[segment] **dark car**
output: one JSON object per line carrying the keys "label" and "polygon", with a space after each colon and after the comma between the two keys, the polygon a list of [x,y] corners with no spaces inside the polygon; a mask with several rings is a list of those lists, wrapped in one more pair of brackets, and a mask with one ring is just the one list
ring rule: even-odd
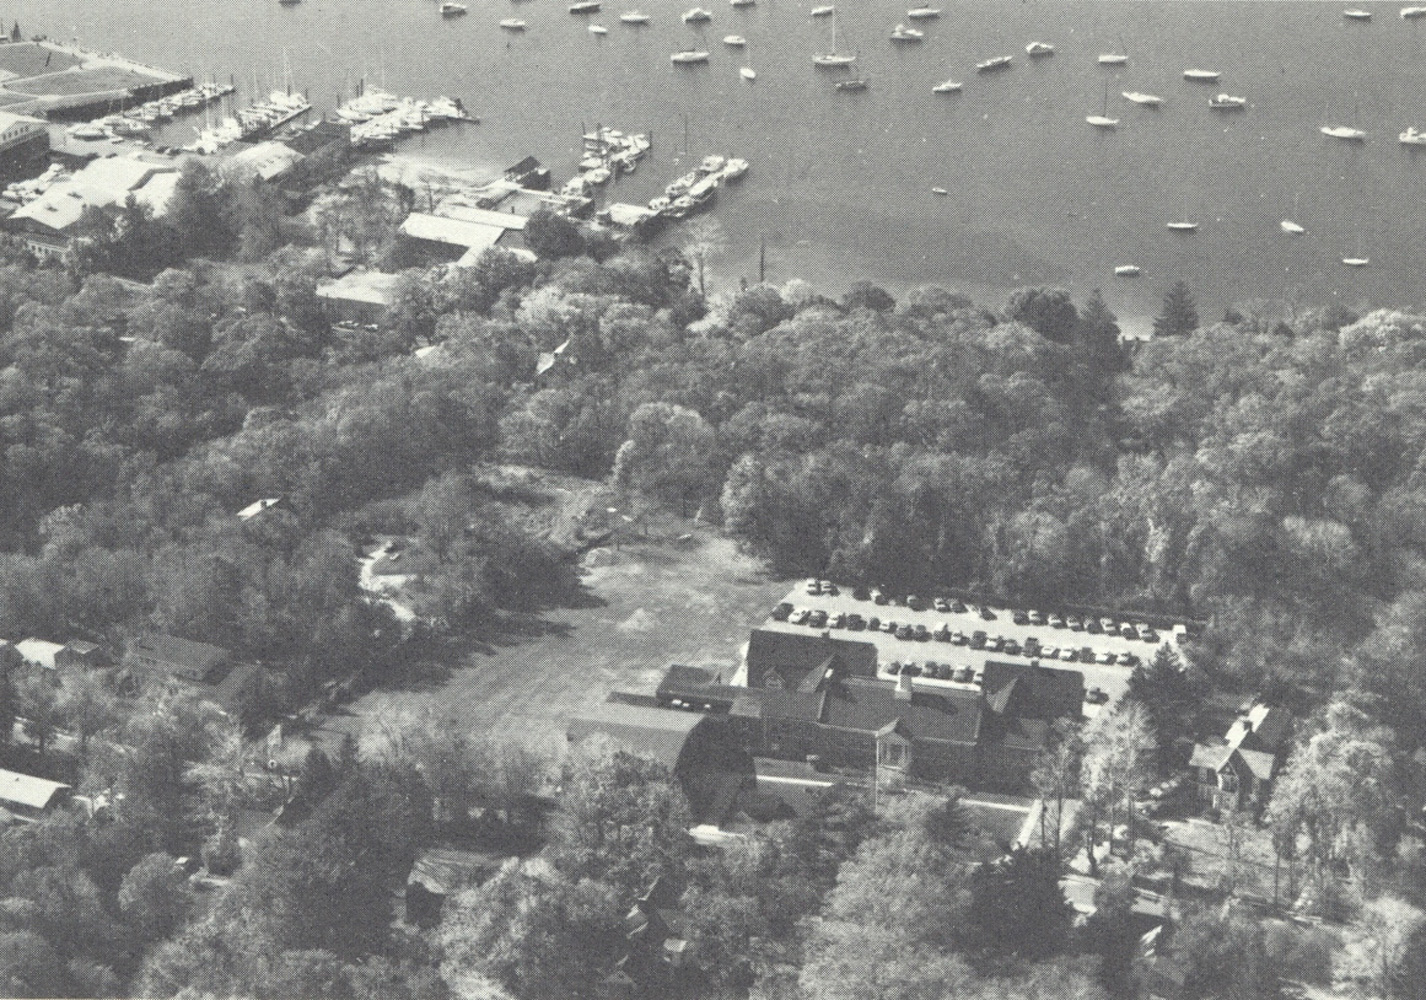
{"label": "dark car", "polygon": [[895,634],[898,639],[905,640],[911,640],[914,636],[914,629],[908,624],[903,624],[897,628]]}
{"label": "dark car", "polygon": [[979,615],[981,619],[989,621],[996,620],[997,617],[993,611],[987,606],[982,606],[979,611]]}
{"label": "dark car", "polygon": [[977,630],[972,633],[969,644],[971,648],[982,649],[986,647],[988,639],[986,633],[981,630]]}
{"label": "dark car", "polygon": [[1160,635],[1155,631],[1150,629],[1140,632],[1140,638],[1145,641],[1156,644],[1160,642]]}
{"label": "dark car", "polygon": [[909,595],[906,599],[906,606],[912,610],[923,611],[926,609],[926,602],[918,596],[914,595]]}
{"label": "dark car", "polygon": [[1003,650],[1006,644],[1006,640],[1002,636],[997,636],[989,640],[986,648],[993,652],[999,653]]}
{"label": "dark car", "polygon": [[958,599],[952,599],[949,603],[951,613],[956,613],[958,614],[965,613],[967,609],[964,603]]}
{"label": "dark car", "polygon": [[897,632],[899,625],[893,620],[887,620],[882,625],[882,632],[889,634],[894,634]]}
{"label": "dark car", "polygon": [[1102,625],[1098,619],[1090,617],[1086,620],[1084,624],[1085,631],[1091,634],[1102,634],[1104,630]]}
{"label": "dark car", "polygon": [[793,605],[788,602],[780,602],[773,610],[771,614],[772,619],[778,621],[785,621],[790,617],[793,610]]}
{"label": "dark car", "polygon": [[1091,704],[1097,705],[1106,703],[1109,699],[1109,695],[1096,685],[1087,692],[1085,700]]}
{"label": "dark car", "polygon": [[839,594],[839,589],[837,585],[830,581],[822,581],[822,592],[827,595],[836,596]]}
{"label": "dark car", "polygon": [[937,669],[936,678],[943,680],[950,680],[952,676],[953,671],[950,664],[940,664]]}
{"label": "dark car", "polygon": [[889,604],[889,597],[880,589],[873,589],[870,593],[874,604],[881,606]]}
{"label": "dark car", "polygon": [[806,625],[812,614],[811,609],[802,609],[795,614],[791,620],[793,624],[800,625]]}
{"label": "dark car", "polygon": [[866,628],[871,631],[879,631],[882,626],[881,620],[877,616],[873,615],[868,618],[866,622]]}
{"label": "dark car", "polygon": [[931,638],[931,634],[927,627],[923,624],[916,624],[913,629],[914,638],[918,641],[927,641]]}
{"label": "dark car", "polygon": [[1120,627],[1120,635],[1124,638],[1132,640],[1139,638],[1139,631],[1131,624],[1126,623]]}
{"label": "dark car", "polygon": [[1030,624],[1030,618],[1028,612],[1021,610],[1015,610],[1012,615],[1012,621],[1018,625],[1026,625]]}
{"label": "dark car", "polygon": [[920,676],[922,672],[920,666],[913,662],[904,664],[902,668],[902,673],[913,677]]}
{"label": "dark car", "polygon": [[902,664],[898,661],[892,661],[886,665],[886,672],[891,675],[895,676],[900,674],[902,670]]}
{"label": "dark car", "polygon": [[828,613],[824,610],[818,609],[811,614],[808,625],[815,628],[821,628],[827,625],[828,619]]}
{"label": "dark car", "polygon": [[1139,665],[1140,659],[1136,654],[1128,652],[1118,654],[1118,665],[1133,667]]}
{"label": "dark car", "polygon": [[1012,639],[1008,639],[1004,644],[1001,651],[1007,655],[1019,656],[1021,652],[1021,647],[1019,643]]}
{"label": "dark car", "polygon": [[1029,612],[1030,623],[1043,626],[1047,624],[1046,616],[1041,612],[1037,610],[1033,610]]}
{"label": "dark car", "polygon": [[863,616],[857,613],[847,614],[846,627],[851,630],[858,631],[863,630],[867,627],[867,623]]}
{"label": "dark car", "polygon": [[952,679],[959,683],[969,683],[973,676],[974,670],[969,666],[964,665],[955,669]]}
{"label": "dark car", "polygon": [[933,637],[936,641],[945,642],[950,642],[952,637],[952,633],[948,626],[943,624],[933,633]]}
{"label": "dark car", "polygon": [[869,589],[865,586],[855,586],[852,593],[853,598],[860,601],[868,600],[870,595]]}
{"label": "dark car", "polygon": [[830,619],[828,623],[829,627],[836,629],[841,629],[846,627],[847,623],[847,617],[845,613],[838,613]]}
{"label": "dark car", "polygon": [[1071,614],[1066,617],[1066,623],[1069,629],[1073,631],[1083,631],[1085,628],[1085,624],[1082,618],[1078,615]]}

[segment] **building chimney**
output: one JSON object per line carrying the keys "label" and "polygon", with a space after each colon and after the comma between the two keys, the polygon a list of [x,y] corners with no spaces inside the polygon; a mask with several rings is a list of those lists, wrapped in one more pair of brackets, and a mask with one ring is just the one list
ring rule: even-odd
{"label": "building chimney", "polygon": [[913,692],[912,678],[909,673],[903,672],[897,676],[897,682],[895,692],[895,699],[899,701],[911,701]]}

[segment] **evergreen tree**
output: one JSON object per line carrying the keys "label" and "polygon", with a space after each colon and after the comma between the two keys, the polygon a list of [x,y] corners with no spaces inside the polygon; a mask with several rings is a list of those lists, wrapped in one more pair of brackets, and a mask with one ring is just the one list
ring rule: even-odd
{"label": "evergreen tree", "polygon": [[1176,739],[1188,733],[1196,698],[1194,690],[1184,671],[1176,653],[1169,646],[1161,646],[1150,664],[1136,667],[1130,675],[1126,697],[1143,705],[1160,747],[1167,749],[1172,747]]}
{"label": "evergreen tree", "polygon": [[1116,316],[1108,307],[1100,291],[1096,287],[1080,312],[1074,333],[1075,345],[1084,363],[1101,372],[1119,372],[1128,369],[1128,360],[1120,341],[1121,332]]}
{"label": "evergreen tree", "polygon": [[1031,287],[1018,289],[1010,296],[1006,310],[1007,318],[1026,325],[1048,339],[1060,343],[1070,343],[1074,338],[1080,318],[1068,292],[1059,288],[1040,288]]}
{"label": "evergreen tree", "polygon": [[1060,866],[1052,851],[1017,849],[1001,861],[978,868],[971,879],[972,902],[969,911],[978,945],[990,951],[1035,959],[1047,957],[1060,951],[1068,940],[1073,913],[1059,886]]}
{"label": "evergreen tree", "polygon": [[1161,314],[1155,318],[1153,326],[1155,337],[1182,336],[1190,334],[1198,327],[1199,320],[1194,299],[1190,290],[1185,282],[1178,280],[1166,293]]}

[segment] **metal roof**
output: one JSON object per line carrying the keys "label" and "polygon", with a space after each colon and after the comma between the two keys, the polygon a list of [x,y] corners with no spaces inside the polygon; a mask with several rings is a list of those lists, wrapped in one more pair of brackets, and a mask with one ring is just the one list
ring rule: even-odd
{"label": "metal roof", "polygon": [[567,731],[569,741],[577,743],[596,733],[605,734],[634,753],[661,761],[673,770],[691,733],[706,717],[697,713],[611,702],[598,705],[570,719]]}
{"label": "metal roof", "polygon": [[462,205],[448,204],[441,206],[441,214],[451,219],[466,222],[500,227],[509,230],[525,230],[528,218],[513,212],[503,212]]}
{"label": "metal roof", "polygon": [[408,237],[455,246],[483,249],[494,245],[507,232],[505,227],[476,222],[470,222],[423,213],[412,213],[401,225],[400,232]]}
{"label": "metal roof", "polygon": [[17,805],[30,809],[44,809],[49,805],[57,792],[69,789],[69,785],[12,771],[0,769],[0,803]]}
{"label": "metal roof", "polygon": [[25,661],[51,669],[56,669],[55,654],[65,648],[62,644],[33,638],[28,638],[14,644]]}
{"label": "metal roof", "polygon": [[330,300],[360,302],[373,305],[390,306],[396,286],[400,282],[401,275],[377,271],[355,270],[338,279],[318,285],[315,290],[317,297]]}

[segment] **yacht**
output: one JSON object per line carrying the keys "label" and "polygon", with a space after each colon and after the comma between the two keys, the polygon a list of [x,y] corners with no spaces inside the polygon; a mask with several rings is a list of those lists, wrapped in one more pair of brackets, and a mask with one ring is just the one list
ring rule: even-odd
{"label": "yacht", "polygon": [[1346,266],[1359,268],[1367,266],[1369,262],[1369,258],[1363,257],[1344,257],[1341,262]]}
{"label": "yacht", "polygon": [[1300,235],[1306,232],[1305,228],[1293,221],[1284,219],[1280,223],[1280,227],[1284,233],[1292,235]]}
{"label": "yacht", "polygon": [[1119,120],[1102,114],[1092,114],[1085,117],[1086,122],[1097,128],[1106,129],[1115,129],[1119,123]]}
{"label": "yacht", "polygon": [[708,62],[709,58],[709,53],[703,50],[687,49],[672,54],[671,61],[677,65],[684,65],[704,63]]}
{"label": "yacht", "polygon": [[828,6],[827,10],[831,13],[831,46],[828,52],[822,53],[814,53],[813,60],[814,65],[823,68],[837,68],[849,66],[854,62],[857,57],[853,54],[838,52],[838,45],[837,22],[834,8]]}
{"label": "yacht", "polygon": [[839,91],[861,91],[867,89],[867,85],[866,80],[859,78],[850,79],[839,81],[835,84],[835,88]]}
{"label": "yacht", "polygon": [[619,15],[619,19],[622,23],[632,25],[646,25],[650,23],[650,16],[636,10]]}
{"label": "yacht", "polygon": [[823,5],[811,9],[810,13],[812,17],[820,17],[829,16],[833,14],[835,10],[835,5]]}
{"label": "yacht", "polygon": [[962,83],[949,79],[931,88],[934,94],[947,94],[960,92],[962,88]]}
{"label": "yacht", "polygon": [[1038,41],[1033,41],[1026,46],[1026,53],[1032,58],[1050,56],[1054,54],[1055,48],[1051,44]]}
{"label": "yacht", "polygon": [[755,6],[757,0],[730,0],[730,5],[735,8],[746,8]]}
{"label": "yacht", "polygon": [[1134,91],[1122,92],[1122,96],[1126,99],[1134,103],[1146,106],[1158,106],[1162,103],[1162,99],[1156,95]]}
{"label": "yacht", "polygon": [[921,42],[924,38],[924,32],[907,27],[903,24],[898,23],[891,33],[890,37],[893,42]]}
{"label": "yacht", "polygon": [[748,170],[750,165],[745,159],[734,157],[727,160],[722,172],[723,179],[730,181],[740,179]]}
{"label": "yacht", "polygon": [[948,189],[942,187],[931,187],[931,193],[940,196],[945,196],[949,194]]}
{"label": "yacht", "polygon": [[1355,8],[1344,11],[1343,16],[1348,19],[1362,21],[1369,21],[1373,17],[1370,11]]}
{"label": "yacht", "polygon": [[1141,268],[1136,265],[1121,265],[1114,268],[1114,275],[1121,277],[1138,277],[1141,273]]}
{"label": "yacht", "polygon": [[588,26],[588,30],[591,34],[598,35],[604,35],[608,33],[608,29],[604,26],[599,24],[591,24]]}
{"label": "yacht", "polygon": [[1209,105],[1211,109],[1220,110],[1242,110],[1246,108],[1247,102],[1245,98],[1224,93],[1220,93],[1209,99]]}
{"label": "yacht", "polygon": [[1408,145],[1426,145],[1426,132],[1422,132],[1415,129],[1414,126],[1408,126],[1406,130],[1400,133],[1398,137],[1400,143]]}
{"label": "yacht", "polygon": [[1404,19],[1414,19],[1426,16],[1426,6],[1407,6],[1400,9],[1400,16]]}
{"label": "yacht", "polygon": [[1174,231],[1189,232],[1198,230],[1198,223],[1189,221],[1167,222],[1166,227],[1170,230]]}
{"label": "yacht", "polygon": [[1109,66],[1117,66],[1126,65],[1128,56],[1125,54],[1107,53],[1098,55],[1097,61],[1100,65]]}
{"label": "yacht", "polygon": [[1012,56],[999,56],[977,63],[976,66],[977,72],[986,72],[1008,68],[1012,62]]}
{"label": "yacht", "polygon": [[1318,128],[1321,133],[1327,136],[1348,141],[1363,141],[1367,135],[1364,131],[1350,126],[1337,126],[1325,125]]}
{"label": "yacht", "polygon": [[467,13],[468,7],[464,4],[447,0],[441,4],[439,10],[442,15],[448,17],[458,16]]}
{"label": "yacht", "polygon": [[601,4],[600,0],[580,0],[570,5],[568,9],[570,14],[578,14],[595,13],[601,11]]}
{"label": "yacht", "polygon": [[746,80],[753,81],[757,79],[757,73],[751,66],[742,66],[739,71],[741,77]]}
{"label": "yacht", "polygon": [[1212,82],[1216,81],[1220,78],[1221,73],[1217,71],[1190,68],[1184,71],[1183,75],[1186,80],[1197,82]]}
{"label": "yacht", "polygon": [[682,18],[685,23],[698,23],[711,21],[712,17],[712,13],[705,9],[696,7],[689,10],[682,15]]}
{"label": "yacht", "polygon": [[747,41],[743,36],[737,35],[728,35],[723,37],[723,43],[728,46],[740,48],[747,46]]}
{"label": "yacht", "polygon": [[526,22],[520,19],[511,18],[499,21],[499,27],[505,30],[514,31],[523,31],[526,27]]}
{"label": "yacht", "polygon": [[907,17],[914,20],[919,19],[930,19],[939,18],[942,12],[941,9],[927,6],[923,6],[908,10]]}

